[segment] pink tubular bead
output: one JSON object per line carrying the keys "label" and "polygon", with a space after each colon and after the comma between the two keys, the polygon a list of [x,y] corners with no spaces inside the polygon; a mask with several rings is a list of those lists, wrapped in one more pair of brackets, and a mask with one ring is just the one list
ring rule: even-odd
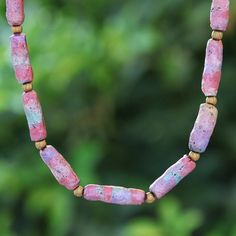
{"label": "pink tubular bead", "polygon": [[124,205],[141,205],[145,200],[145,193],[143,190],[113,186],[107,186],[91,184],[84,187],[84,198],[91,201],[100,201],[113,204]]}
{"label": "pink tubular bead", "polygon": [[202,79],[202,90],[206,97],[207,96],[216,96],[217,94],[221,78],[221,73],[223,57],[223,46],[222,41],[218,41],[211,39],[210,39],[207,44],[206,51],[205,63],[204,68]]}
{"label": "pink tubular bead", "polygon": [[43,117],[41,106],[36,92],[33,90],[31,91],[23,94],[22,98],[25,112],[29,128],[31,140],[34,141],[38,141],[43,140],[47,137],[47,133],[45,123]]}
{"label": "pink tubular bead", "polygon": [[22,25],[22,24],[24,20],[24,0],[6,0],[6,15],[8,23],[12,26],[17,26]]}
{"label": "pink tubular bead", "polygon": [[149,188],[150,192],[154,193],[157,199],[161,198],[165,195],[179,183],[183,178],[189,174],[195,169],[196,165],[196,163],[190,159],[186,154],[184,157],[183,157],[177,162],[166,170],[166,172],[153,183],[152,184]]}
{"label": "pink tubular bead", "polygon": [[76,189],[79,186],[80,180],[72,169],[70,165],[58,151],[52,146],[48,145],[44,149],[40,151],[40,155],[45,164],[46,164],[56,179],[59,183],[60,184],[66,187],[67,189],[72,190]]}
{"label": "pink tubular bead", "polygon": [[11,50],[13,67],[15,71],[16,77],[16,78],[20,84],[28,83],[32,81],[33,79],[33,73],[32,68],[30,64],[29,54],[27,44],[26,38],[25,34],[21,34],[17,35],[13,35],[10,37],[11,45]]}
{"label": "pink tubular bead", "polygon": [[218,111],[216,107],[210,104],[205,103],[200,105],[200,107],[196,121],[190,135],[189,142],[189,149],[194,152],[201,153],[205,152],[215,127],[217,119],[218,113]]}
{"label": "pink tubular bead", "polygon": [[212,0],[211,10],[210,17],[210,23],[211,27],[213,30],[224,31],[226,30],[228,25],[229,19],[229,0]]}

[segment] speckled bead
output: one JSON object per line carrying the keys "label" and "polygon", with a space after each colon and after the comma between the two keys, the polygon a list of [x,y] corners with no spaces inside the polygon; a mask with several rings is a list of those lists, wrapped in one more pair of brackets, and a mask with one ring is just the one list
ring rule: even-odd
{"label": "speckled bead", "polygon": [[204,68],[202,79],[202,90],[206,97],[207,96],[216,96],[217,94],[221,78],[221,73],[223,57],[223,46],[222,41],[218,41],[211,39],[210,39],[207,44],[206,51],[205,63]]}
{"label": "speckled bead", "polygon": [[13,67],[15,71],[16,78],[18,82],[22,84],[31,82],[33,79],[33,73],[32,68],[30,64],[29,54],[27,44],[26,38],[25,34],[15,34],[17,35],[13,35],[10,37],[11,45],[11,50]]}
{"label": "speckled bead", "polygon": [[149,188],[150,192],[152,192],[156,197],[158,199],[162,198],[165,195],[179,183],[180,181],[194,170],[196,166],[196,163],[190,159],[186,154],[184,157],[183,157],[177,162],[166,170],[166,172],[153,183],[152,184]]}
{"label": "speckled bead", "polygon": [[18,26],[22,24],[24,20],[24,0],[6,0],[6,17],[9,24],[9,25],[14,26]]}
{"label": "speckled bead", "polygon": [[210,17],[210,25],[213,30],[225,31],[227,28],[229,20],[229,0],[212,0],[211,10]]}
{"label": "speckled bead", "polygon": [[52,146],[48,145],[47,147],[40,151],[40,155],[45,164],[46,164],[56,179],[59,183],[67,188],[67,189],[72,190],[76,189],[79,185],[80,180],[74,172],[69,164],[57,150]]}
{"label": "speckled bead", "polygon": [[113,204],[126,205],[139,205],[145,202],[145,193],[143,190],[128,188],[113,186],[105,186],[99,185],[91,184],[84,187],[84,198],[90,201],[100,201]]}
{"label": "speckled bead", "polygon": [[39,141],[43,140],[47,137],[47,133],[45,123],[43,117],[41,106],[36,92],[33,90],[31,91],[23,94],[22,98],[25,112],[29,128],[31,140],[34,141]]}
{"label": "speckled bead", "polygon": [[203,153],[206,149],[215,127],[217,119],[218,112],[216,107],[210,104],[205,103],[200,105],[200,107],[199,112],[189,139],[189,149],[194,152],[201,153]]}

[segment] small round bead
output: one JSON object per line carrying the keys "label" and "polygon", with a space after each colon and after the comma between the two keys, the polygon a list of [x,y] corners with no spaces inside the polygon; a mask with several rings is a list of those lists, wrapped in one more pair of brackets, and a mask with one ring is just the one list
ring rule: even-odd
{"label": "small round bead", "polygon": [[35,147],[39,150],[43,150],[47,145],[46,140],[42,140],[42,141],[35,142]]}
{"label": "small round bead", "polygon": [[84,188],[81,186],[77,187],[74,191],[74,195],[77,197],[82,197],[83,195]]}
{"label": "small round bead", "polygon": [[200,158],[200,154],[192,151],[190,151],[188,155],[190,159],[194,161],[198,161]]}
{"label": "small round bead", "polygon": [[213,40],[222,40],[223,38],[223,32],[219,31],[212,31],[212,32],[211,36]]}
{"label": "small round bead", "polygon": [[148,192],[147,191],[146,196],[145,202],[150,204],[154,202],[156,199],[156,197],[152,194],[154,193]]}
{"label": "small round bead", "polygon": [[217,104],[217,98],[214,96],[208,96],[210,97],[206,97],[206,103],[216,106]]}
{"label": "small round bead", "polygon": [[18,34],[22,33],[23,29],[24,28],[20,25],[21,26],[12,26],[11,29],[12,27],[12,31],[14,34]]}
{"label": "small round bead", "polygon": [[24,91],[25,92],[29,92],[33,90],[33,86],[32,83],[26,83],[22,85],[22,87]]}

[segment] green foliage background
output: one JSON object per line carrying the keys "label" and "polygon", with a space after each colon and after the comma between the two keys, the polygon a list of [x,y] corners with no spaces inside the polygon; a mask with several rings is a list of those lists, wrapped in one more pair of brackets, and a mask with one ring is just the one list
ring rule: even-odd
{"label": "green foliage background", "polygon": [[[41,100],[48,131],[48,143],[53,144],[71,164],[80,177],[82,186],[90,183],[109,184],[148,189],[149,184],[187,151],[188,138],[200,104],[205,99],[200,90],[200,85],[206,42],[210,36],[209,19],[210,0],[189,1],[185,0],[69,0],[25,0],[26,14],[24,29],[27,36],[35,77],[34,86]],[[165,198],[154,204],[137,207],[115,206],[77,199],[62,187],[58,185],[30,142],[21,102],[21,88],[17,85],[10,62],[9,37],[10,29],[5,20],[5,3],[1,0],[0,7],[0,138],[0,236],[74,235],[93,236],[175,236],[204,235],[211,236],[236,236],[236,176],[235,172],[236,158],[236,113],[235,109],[236,89],[235,70],[236,2],[231,0],[231,23],[224,39],[225,55],[221,88],[219,95],[219,119],[212,141],[207,152],[198,163],[198,168]]]}

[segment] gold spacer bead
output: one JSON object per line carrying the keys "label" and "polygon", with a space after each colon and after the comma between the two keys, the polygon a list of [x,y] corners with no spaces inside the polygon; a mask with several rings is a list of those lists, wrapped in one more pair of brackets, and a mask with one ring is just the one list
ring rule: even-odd
{"label": "gold spacer bead", "polygon": [[190,159],[196,162],[197,161],[200,159],[200,154],[192,151],[190,151],[188,155]]}
{"label": "gold spacer bead", "polygon": [[149,204],[153,203],[154,201],[155,203],[156,198],[153,193],[149,192],[148,193],[147,191],[146,196],[145,202]]}
{"label": "gold spacer bead", "polygon": [[22,87],[24,91],[25,92],[29,92],[33,90],[33,85],[31,81],[30,83],[26,83],[22,85]]}
{"label": "gold spacer bead", "polygon": [[208,96],[210,97],[206,97],[206,103],[216,106],[217,104],[217,98],[214,96]]}
{"label": "gold spacer bead", "polygon": [[212,32],[211,36],[213,40],[222,40],[223,38],[223,32],[219,31],[212,31]]}
{"label": "gold spacer bead", "polygon": [[82,197],[83,195],[84,188],[81,186],[77,187],[74,191],[74,195],[77,197]]}
{"label": "gold spacer bead", "polygon": [[24,28],[20,25],[21,26],[13,26],[11,27],[12,31],[14,34],[18,34],[22,33],[23,29]]}
{"label": "gold spacer bead", "polygon": [[43,150],[47,145],[46,140],[42,140],[42,141],[35,142],[35,147],[39,150]]}

